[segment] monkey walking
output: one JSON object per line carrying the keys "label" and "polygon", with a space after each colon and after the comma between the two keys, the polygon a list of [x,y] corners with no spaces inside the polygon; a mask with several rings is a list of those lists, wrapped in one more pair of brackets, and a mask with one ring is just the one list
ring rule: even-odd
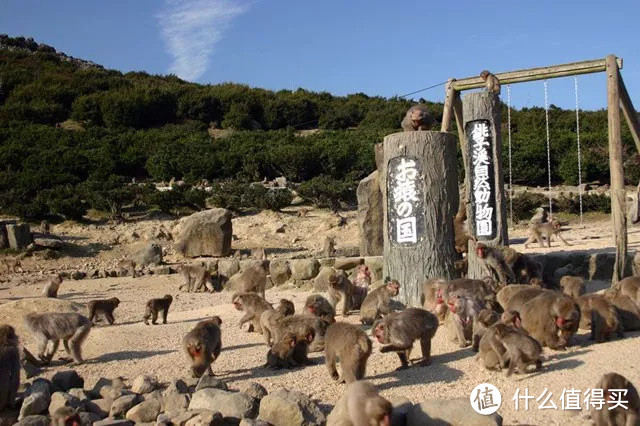
{"label": "monkey walking", "polygon": [[20,373],[21,365],[20,361],[19,340],[15,333],[15,329],[11,326],[7,325],[0,325],[0,412],[4,411],[7,407],[14,407],[18,389],[20,382]]}
{"label": "monkey walking", "polygon": [[187,292],[198,292],[207,290],[213,293],[214,288],[211,282],[211,275],[202,265],[181,265],[178,269],[178,271],[184,279],[184,283],[179,288],[179,290],[183,290]]}
{"label": "monkey walking", "polygon": [[501,86],[498,78],[487,70],[483,70],[480,74],[481,79],[485,82],[485,86],[488,92],[494,94],[499,95],[501,91]]}
{"label": "monkey walking", "polygon": [[[72,357],[76,364],[81,364],[83,361],[81,353],[81,347],[88,335],[91,329],[92,323],[88,318],[76,313],[31,313],[25,316],[25,325],[32,333],[38,344],[38,357],[43,364],[49,364],[59,346],[59,341],[63,339],[64,347],[68,355]],[[51,347],[47,344],[52,341]]]}
{"label": "monkey walking", "polygon": [[146,309],[143,318],[145,325],[148,325],[148,320],[151,319],[151,323],[155,326],[158,317],[158,313],[162,310],[163,320],[163,324],[167,324],[167,317],[170,306],[173,300],[172,295],[166,295],[163,297],[149,300],[146,304]]}
{"label": "monkey walking", "polygon": [[[366,370],[366,364],[372,350],[372,345],[371,341],[360,327],[355,325],[343,322],[336,322],[328,327],[325,336],[325,362],[330,375],[335,381],[350,383],[363,378]],[[336,368],[336,362],[339,357],[342,374],[341,379]]]}
{"label": "monkey walking", "polygon": [[90,301],[87,306],[89,315],[89,320],[93,322],[94,318],[97,314],[101,314],[105,316],[109,324],[112,325],[115,320],[113,312],[119,305],[120,301],[117,297],[115,297],[108,299],[102,299]]}
{"label": "monkey walking", "polygon": [[221,351],[221,333],[220,326],[223,322],[219,316],[213,316],[211,319],[199,322],[183,339],[183,346],[191,364],[192,373],[194,377],[201,377],[205,372],[210,376],[214,375],[210,365],[217,359]]}
{"label": "monkey walking", "polygon": [[13,272],[14,273],[20,273],[24,272],[21,262],[19,259],[10,258],[6,258],[1,260],[4,265],[7,273]]}
{"label": "monkey walking", "polygon": [[527,249],[530,243],[538,242],[541,248],[544,248],[543,235],[546,240],[548,248],[551,248],[551,237],[555,236],[563,242],[565,246],[571,246],[571,244],[564,239],[560,233],[562,227],[560,223],[557,219],[552,219],[551,221],[538,224],[530,224],[527,230],[528,239],[524,242],[524,247]]}
{"label": "monkey walking", "polygon": [[245,323],[250,322],[248,332],[254,331],[260,334],[263,333],[261,322],[261,317],[264,312],[273,309],[271,304],[258,294],[251,292],[247,292],[243,293],[234,293],[232,296],[232,303],[236,310],[245,312],[239,323],[239,328],[242,328]]}

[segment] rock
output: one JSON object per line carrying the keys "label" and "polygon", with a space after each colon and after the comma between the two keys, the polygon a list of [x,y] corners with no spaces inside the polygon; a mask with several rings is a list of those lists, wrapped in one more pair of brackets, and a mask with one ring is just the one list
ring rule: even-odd
{"label": "rock", "polygon": [[284,233],[286,229],[286,225],[284,222],[278,221],[271,225],[271,229],[273,233]]}
{"label": "rock", "polygon": [[291,275],[291,271],[288,260],[277,259],[270,262],[269,268],[270,276],[272,281],[275,286],[279,286],[284,284],[290,279]]}
{"label": "rock", "polygon": [[359,247],[357,246],[340,246],[340,247],[336,249],[335,254],[336,257],[359,257],[361,256]]}
{"label": "rock", "polygon": [[268,394],[267,390],[260,384],[256,382],[245,382],[239,386],[239,391],[258,400],[260,400]]}
{"label": "rock", "polygon": [[243,418],[254,418],[258,410],[258,402],[251,397],[242,393],[234,393],[227,391],[216,389],[208,388],[195,392],[192,397],[189,407],[190,410],[201,409],[207,409],[216,412],[220,412],[225,417],[230,417],[239,420]]}
{"label": "rock", "polygon": [[0,222],[0,249],[8,248],[9,246],[9,242],[6,230],[6,225],[2,222]]}
{"label": "rock", "polygon": [[150,265],[161,265],[163,261],[162,247],[158,244],[154,243],[150,243],[145,245],[141,248],[134,254],[133,259],[139,267],[144,267]]}
{"label": "rock", "polygon": [[86,273],[82,271],[75,271],[71,273],[71,278],[74,280],[81,280],[85,278],[86,278]]}
{"label": "rock", "polygon": [[142,400],[145,401],[153,400],[158,401],[161,407],[161,412],[164,411],[164,398],[162,392],[157,389],[153,391],[142,395]]}
{"label": "rock", "polygon": [[151,399],[151,400],[144,401],[128,410],[126,414],[126,418],[136,423],[143,423],[155,421],[157,417],[161,410],[161,404],[156,400]]}
{"label": "rock", "polygon": [[355,258],[338,258],[335,260],[334,267],[335,269],[348,270],[354,269],[355,267],[360,265],[364,263],[364,259],[357,257]]}
{"label": "rock", "polygon": [[475,412],[472,407],[468,398],[458,398],[449,400],[427,400],[413,406],[407,413],[407,426],[415,426],[429,424],[448,424],[454,426],[490,426],[502,424],[502,417],[496,413],[486,416]]}
{"label": "rock", "polygon": [[81,388],[72,388],[67,391],[68,394],[73,396],[77,398],[82,401],[90,400],[91,399],[87,393]]}
{"label": "rock", "polygon": [[379,175],[377,169],[368,176],[360,181],[356,192],[358,204],[358,212],[357,216],[360,239],[360,254],[363,256],[379,256],[383,254],[383,210],[382,193],[380,189]]}
{"label": "rock", "polygon": [[226,383],[212,376],[205,374],[199,380],[195,390],[198,391],[202,389],[211,388],[215,389],[228,390]]}
{"label": "rock", "polygon": [[15,426],[50,426],[51,422],[48,416],[41,415],[30,415],[21,419]]}
{"label": "rock", "polygon": [[30,230],[29,224],[6,224],[5,226],[9,247],[18,250],[23,250],[27,248],[32,242],[32,236]]}
{"label": "rock", "polygon": [[116,387],[112,386],[106,386],[100,389],[100,396],[104,398],[109,399],[113,401],[123,396],[127,395],[131,395],[131,392],[123,388]]}
{"label": "rock", "polygon": [[312,279],[317,276],[320,268],[319,262],[315,259],[298,259],[291,261],[290,265],[292,273],[292,278],[296,280],[308,280]]}
{"label": "rock", "polygon": [[192,418],[196,417],[199,413],[194,411],[186,411],[184,412],[176,413],[175,415],[171,414],[170,422],[172,425],[183,426],[187,423],[186,422]]}
{"label": "rock", "polygon": [[129,426],[134,424],[134,423],[128,420],[124,419],[106,418],[106,419],[101,420],[94,423],[93,426]]}
{"label": "rock", "polygon": [[169,385],[165,391],[164,394],[166,396],[170,394],[182,394],[187,393],[189,392],[189,388],[187,384],[181,379],[174,379]]}
{"label": "rock", "polygon": [[109,417],[115,418],[119,418],[124,417],[127,412],[140,401],[140,397],[135,394],[131,395],[124,395],[114,400],[112,405],[110,409]]}
{"label": "rock", "polygon": [[278,177],[277,176],[274,180],[274,184],[275,183],[277,187],[282,188],[286,188],[287,184],[287,180],[286,177],[282,176]]}
{"label": "rock", "polygon": [[49,412],[52,413],[56,411],[59,408],[67,406],[74,408],[84,408],[84,405],[80,399],[67,393],[63,392],[55,392],[51,397],[51,401],[48,408]]}
{"label": "rock", "polygon": [[252,419],[242,419],[239,424],[239,426],[270,426],[270,423],[266,422],[262,420]]}
{"label": "rock", "polygon": [[156,419],[156,426],[160,425],[171,426],[172,422],[171,423],[171,418],[168,414],[164,413],[160,413]]}
{"label": "rock", "polygon": [[125,387],[124,382],[118,378],[113,380],[105,378],[99,378],[93,388],[89,393],[94,397],[99,397],[108,398],[114,400],[123,395],[123,391]]}
{"label": "rock", "polygon": [[314,279],[313,285],[314,291],[321,292],[327,291],[329,284],[329,278],[334,271],[333,267],[327,266],[323,266],[319,271],[317,275]]}
{"label": "rock", "polygon": [[176,237],[176,249],[182,254],[187,257],[210,256],[218,257],[230,254],[232,231],[231,210],[217,208],[195,213],[181,220],[173,232]]}
{"label": "rock", "polygon": [[327,266],[333,267],[335,264],[336,259],[332,257],[330,258],[319,258],[318,260],[320,264],[321,268]]}
{"label": "rock", "polygon": [[90,426],[99,421],[103,418],[93,413],[87,412],[80,412],[79,411],[78,416],[80,420],[80,426]]}
{"label": "rock", "polygon": [[156,275],[168,275],[176,273],[176,271],[171,267],[167,265],[162,265],[151,269],[151,274]]}
{"label": "rock", "polygon": [[157,388],[158,384],[157,378],[154,376],[144,375],[140,375],[135,378],[132,383],[131,387],[131,391],[138,394],[145,394],[151,392]]}
{"label": "rock", "polygon": [[233,258],[235,259],[220,259],[218,263],[218,272],[221,277],[226,281],[231,277],[240,271],[240,263],[239,259]]}
{"label": "rock", "polygon": [[223,418],[222,414],[218,412],[212,412],[208,410],[202,410],[200,413],[185,422],[185,426],[221,426],[230,424],[234,424],[236,422],[226,422]]}
{"label": "rock", "polygon": [[56,238],[34,238],[33,242],[36,246],[48,248],[57,249],[61,248],[65,245],[64,241],[61,240]]}
{"label": "rock", "polygon": [[174,393],[172,392],[170,393],[165,393],[164,398],[164,411],[171,413],[179,413],[187,409],[189,405],[189,398],[187,394]]}
{"label": "rock", "polygon": [[296,391],[291,391],[281,388],[266,396],[261,400],[258,419],[280,426],[317,425],[321,425],[325,423],[325,417],[316,404],[311,401],[308,397],[301,393]]}
{"label": "rock", "polygon": [[36,379],[26,393],[26,396],[23,401],[18,419],[20,420],[28,416],[44,413],[49,407],[51,400],[51,388],[52,386],[50,382],[44,379]]}
{"label": "rock", "polygon": [[101,399],[97,399],[90,401],[86,401],[85,406],[88,411],[97,415],[101,418],[106,418],[109,414],[113,401],[109,399],[99,398]]}

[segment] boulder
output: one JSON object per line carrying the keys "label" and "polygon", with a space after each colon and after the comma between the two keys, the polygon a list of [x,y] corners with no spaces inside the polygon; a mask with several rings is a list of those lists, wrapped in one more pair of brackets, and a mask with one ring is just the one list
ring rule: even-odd
{"label": "boulder", "polygon": [[317,405],[302,393],[281,388],[262,398],[259,411],[258,419],[281,426],[321,425],[325,423],[325,416],[320,410]]}
{"label": "boulder", "polygon": [[73,396],[77,398],[82,401],[86,401],[91,399],[89,395],[81,388],[72,388],[67,391],[68,394]]}
{"label": "boulder", "polygon": [[51,401],[51,383],[44,379],[36,379],[26,392],[26,396],[23,401],[18,419],[21,420],[28,416],[41,414],[47,411]]}
{"label": "boulder", "polygon": [[80,412],[79,411],[78,416],[80,420],[80,426],[90,426],[97,422],[101,420],[102,418],[94,413],[88,412]]}
{"label": "boulder", "polygon": [[239,386],[239,391],[252,397],[258,400],[260,400],[268,394],[267,390],[260,384],[256,382],[245,382]]}
{"label": "boulder", "polygon": [[224,419],[222,414],[218,412],[214,412],[207,410],[201,410],[197,415],[191,418],[184,423],[185,426],[225,426],[231,424],[235,424],[235,422],[228,422]]}
{"label": "boulder", "polygon": [[6,230],[6,226],[4,223],[0,222],[0,249],[8,248],[9,246],[9,242]]}
{"label": "boulder", "polygon": [[145,394],[151,392],[157,388],[158,384],[157,378],[155,376],[145,375],[140,375],[135,378],[132,383],[131,387],[131,391],[138,394]]}
{"label": "boulder", "polygon": [[459,398],[450,400],[427,400],[413,406],[407,413],[407,426],[416,426],[428,424],[446,424],[454,426],[497,426],[502,425],[502,417],[496,413],[489,415],[483,415],[474,411],[469,401],[469,398]]}
{"label": "boulder", "polygon": [[109,418],[104,419],[93,423],[93,426],[129,426],[134,424],[132,421],[124,419],[117,419],[109,417]]}
{"label": "boulder", "polygon": [[314,279],[314,283],[313,285],[314,291],[319,292],[323,292],[328,290],[329,284],[329,277],[336,271],[332,267],[328,266],[323,266],[319,271],[317,275]]}
{"label": "boulder", "polygon": [[33,242],[36,246],[54,249],[58,249],[63,247],[65,245],[64,241],[61,240],[56,238],[34,238]]}
{"label": "boulder", "polygon": [[109,414],[113,401],[109,399],[99,398],[101,399],[97,399],[85,402],[85,406],[88,411],[97,415],[101,418],[106,418]]}
{"label": "boulder", "polygon": [[137,404],[140,400],[139,395],[133,394],[131,395],[124,395],[116,399],[113,403],[110,409],[109,417],[115,418],[119,418],[124,417],[127,412]]}
{"label": "boulder", "polygon": [[133,259],[139,267],[144,267],[150,265],[160,265],[163,261],[163,257],[162,248],[159,244],[155,243],[149,243],[140,248],[134,255]]}
{"label": "boulder", "polygon": [[18,250],[23,250],[27,248],[32,242],[32,235],[28,224],[9,224],[5,225],[9,247]]}
{"label": "boulder", "polygon": [[169,385],[165,391],[164,394],[166,396],[170,394],[184,394],[189,392],[189,388],[187,384],[181,379],[174,379]]}
{"label": "boulder", "polygon": [[356,191],[358,206],[358,212],[357,217],[360,234],[360,254],[363,256],[378,256],[383,254],[383,204],[382,193],[380,189],[379,176],[378,171],[374,171],[368,176],[361,180]]}
{"label": "boulder", "polygon": [[219,412],[225,417],[233,418],[239,420],[243,418],[255,418],[258,408],[258,403],[254,398],[239,392],[235,393],[218,389],[207,388],[198,391],[193,394],[189,406],[189,410],[206,409],[215,412]]}
{"label": "boulder", "polygon": [[176,246],[177,250],[187,257],[210,256],[227,256],[230,252],[231,247],[232,231],[231,210],[217,208],[195,213],[181,220],[174,231],[174,235],[176,235]]}
{"label": "boulder", "polygon": [[227,384],[221,380],[209,375],[205,374],[199,380],[195,390],[198,391],[202,389],[211,388],[215,389],[228,390]]}
{"label": "boulder", "polygon": [[30,415],[23,418],[17,423],[14,425],[19,426],[49,426],[52,424],[48,416],[42,415]]}
{"label": "boulder", "polygon": [[84,408],[83,402],[78,398],[67,393],[63,392],[56,392],[51,396],[51,400],[48,409],[50,413],[54,412],[58,409],[66,406],[74,408]]}
{"label": "boulder", "polygon": [[297,259],[291,261],[290,264],[292,274],[292,278],[296,280],[309,280],[315,278],[319,271],[320,267],[319,262],[315,259]]}
{"label": "boulder", "polygon": [[189,398],[187,394],[185,394],[170,392],[172,393],[165,393],[164,398],[164,408],[165,412],[172,413],[179,413],[185,411],[189,405]]}
{"label": "boulder", "polygon": [[152,399],[150,400],[144,401],[128,410],[126,414],[126,418],[131,421],[135,423],[144,423],[151,422],[155,421],[157,417],[161,410],[161,404],[156,400]]}
{"label": "boulder", "polygon": [[270,423],[266,422],[262,420],[254,419],[242,419],[239,424],[239,426],[270,426]]}
{"label": "boulder", "polygon": [[336,269],[346,270],[350,270],[364,263],[364,259],[359,257],[353,258],[337,258],[333,266]]}
{"label": "boulder", "polygon": [[239,259],[234,258],[232,259],[220,259],[218,263],[218,274],[222,277],[225,282],[231,277],[240,271],[240,263]]}
{"label": "boulder", "polygon": [[279,286],[284,284],[290,279],[291,275],[291,269],[287,260],[280,259],[276,260],[272,260],[269,266],[269,270],[272,282],[275,286]]}

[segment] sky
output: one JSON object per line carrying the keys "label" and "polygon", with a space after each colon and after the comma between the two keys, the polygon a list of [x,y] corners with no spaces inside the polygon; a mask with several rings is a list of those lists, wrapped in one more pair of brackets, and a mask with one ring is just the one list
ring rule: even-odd
{"label": "sky", "polygon": [[[324,0],[320,1],[260,0],[64,0],[56,1],[24,0],[0,0],[0,33],[34,38],[72,56],[90,60],[121,72],[144,71],[153,74],[175,74],[186,80],[207,84],[235,82],[273,90],[302,88],[340,95],[362,92],[368,95],[389,97],[409,93],[454,78],[476,76],[484,68],[494,73],[599,58],[614,54],[624,59],[623,77],[636,109],[640,108],[640,54],[637,29],[640,11],[637,0],[607,1],[574,0],[488,1],[440,1]],[[599,73],[578,77],[580,108],[590,110],[606,108],[606,75]],[[516,107],[544,106],[544,85],[539,81],[511,85],[511,103]],[[574,78],[548,80],[548,103],[571,109],[575,108]],[[444,85],[410,96],[441,102],[444,98]],[[503,87],[502,100],[507,102],[507,92]]]}

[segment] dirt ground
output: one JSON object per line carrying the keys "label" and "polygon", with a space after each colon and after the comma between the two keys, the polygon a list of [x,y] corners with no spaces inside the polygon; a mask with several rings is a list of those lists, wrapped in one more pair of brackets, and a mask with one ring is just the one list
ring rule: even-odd
{"label": "dirt ground", "polygon": [[[328,412],[342,393],[344,386],[333,383],[326,370],[322,353],[311,355],[317,365],[289,371],[271,371],[263,368],[267,350],[260,335],[238,329],[238,321],[242,314],[234,310],[227,292],[211,294],[187,294],[178,292],[179,276],[171,275],[65,281],[60,290],[60,299],[86,304],[91,299],[118,296],[122,302],[116,312],[116,323],[112,326],[98,325],[93,328],[83,349],[86,363],[76,368],[90,388],[100,377],[132,379],[139,374],[155,374],[163,382],[188,375],[185,357],[180,348],[181,339],[198,321],[214,315],[222,316],[223,350],[213,369],[233,390],[245,381],[258,381],[270,391],[283,387],[304,392]],[[617,371],[640,387],[640,371],[638,364],[639,332],[627,333],[625,338],[601,344],[591,344],[585,331],[576,336],[574,345],[566,351],[545,350],[544,368],[536,373],[505,378],[505,373],[485,371],[474,358],[474,353],[468,348],[462,349],[452,342],[443,327],[437,332],[432,345],[432,365],[396,372],[399,362],[395,354],[380,354],[378,342],[369,361],[366,377],[376,385],[386,398],[406,398],[415,403],[425,399],[446,399],[468,396],[475,386],[486,381],[501,390],[503,402],[499,411],[507,424],[585,424],[587,411],[562,411],[562,389],[585,391],[594,386],[603,373]],[[163,226],[171,230],[174,221],[149,220],[115,226],[66,223],[55,227],[53,231],[72,244],[65,257],[39,262],[27,257],[23,263],[26,273],[0,276],[0,304],[39,297],[47,275],[52,270],[111,266],[143,242],[146,229]],[[306,217],[299,219],[293,207],[282,213],[267,212],[233,219],[234,234],[233,249],[249,249],[265,246],[270,257],[288,257],[319,252],[326,235],[335,235],[338,248],[357,245],[358,235],[355,212],[342,212],[347,224],[338,227],[336,218],[328,211],[314,210]],[[589,224],[581,225],[573,218],[566,227],[565,238],[572,244],[569,248],[554,240],[552,249],[523,248],[524,228],[510,229],[511,244],[515,249],[527,253],[543,253],[560,250],[613,250],[610,218],[587,217]],[[175,296],[167,325],[145,326],[141,321],[145,301],[152,297],[160,297],[167,293]],[[530,401],[529,410],[516,409],[512,399],[517,389],[538,397],[547,388],[558,409],[540,410],[535,399]],[[283,297],[291,299],[299,310],[309,292],[283,287],[267,290],[267,300],[276,302]],[[21,319],[0,307],[0,322],[16,326],[27,348],[35,350],[32,339],[24,333]],[[640,228],[629,227],[629,249],[634,250],[640,243]],[[166,260],[171,263],[184,260],[172,250],[170,241],[159,241],[167,250]],[[110,246],[117,235],[131,235],[134,230],[141,238]],[[58,364],[44,370],[46,378],[67,367]],[[274,223],[284,223],[285,233],[274,233]],[[351,315],[346,321],[358,323],[358,315]],[[414,349],[413,357],[420,356],[419,347]]]}

